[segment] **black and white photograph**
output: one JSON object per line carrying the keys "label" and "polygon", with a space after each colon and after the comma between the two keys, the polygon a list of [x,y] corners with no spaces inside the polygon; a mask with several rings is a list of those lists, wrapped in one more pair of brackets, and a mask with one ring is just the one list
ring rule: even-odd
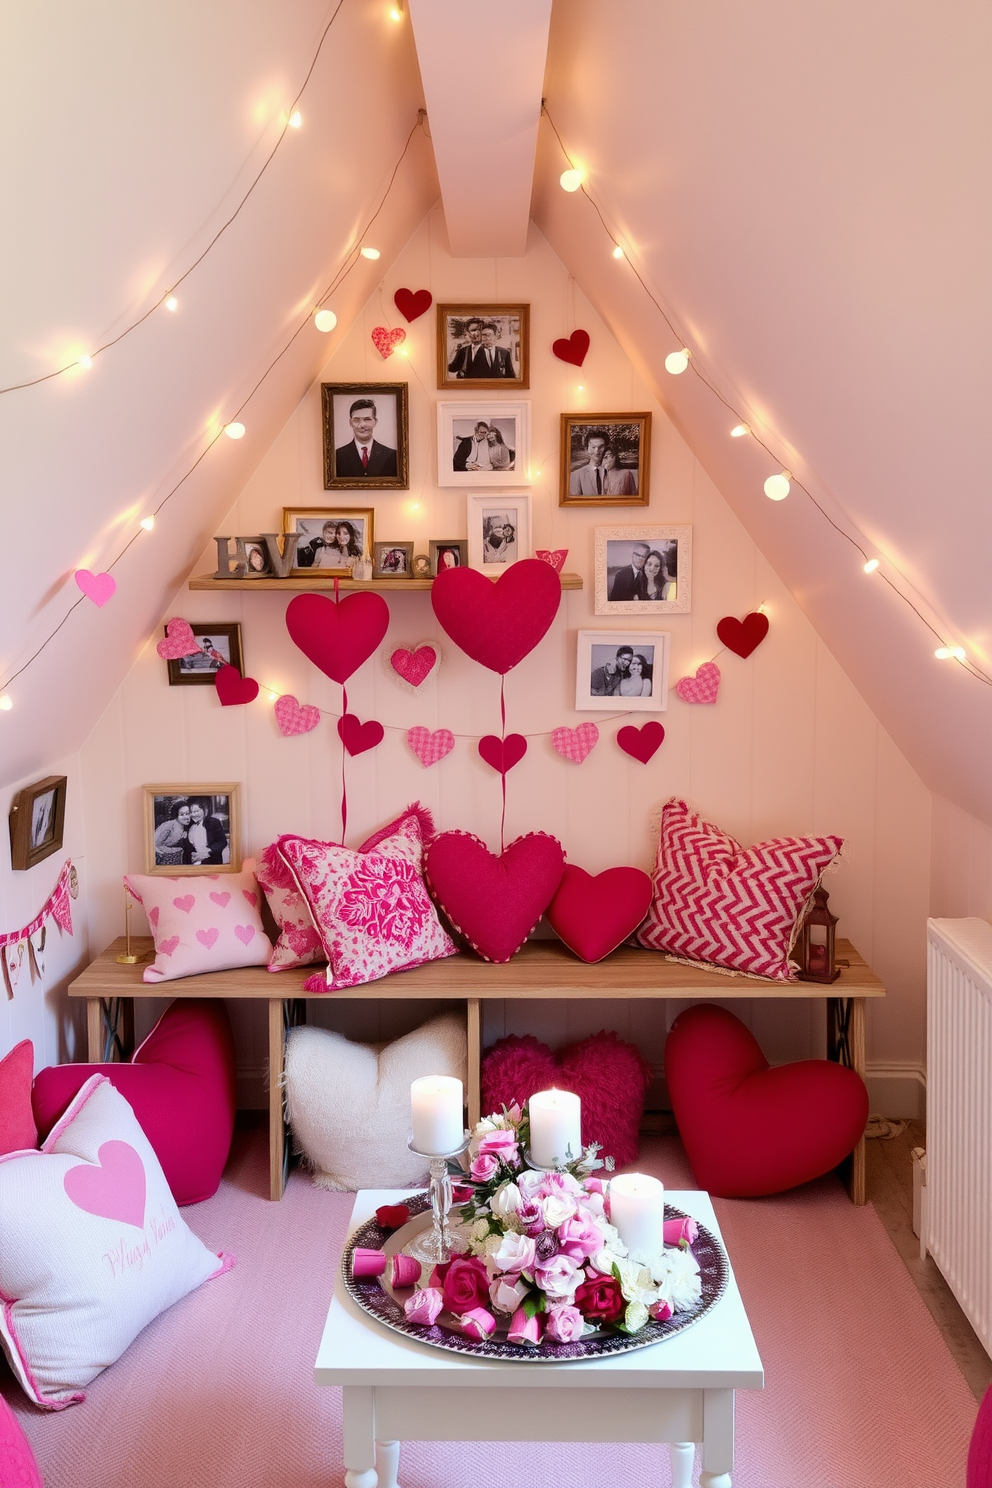
{"label": "black and white photograph", "polygon": [[529,389],[529,305],[485,304],[438,304],[437,309],[437,381],[439,389],[502,387]]}
{"label": "black and white photograph", "polygon": [[691,526],[649,526],[595,528],[595,614],[689,613],[691,598]]}
{"label": "black and white photograph", "polygon": [[605,506],[649,505],[650,434],[651,413],[627,414],[561,414],[561,440],[560,505]]}
{"label": "black and white photograph", "polygon": [[273,575],[273,568],[269,552],[263,537],[258,535],[237,538],[237,558],[238,576],[242,578],[259,578]]}
{"label": "black and white photograph", "polygon": [[196,653],[167,661],[169,685],[204,685],[213,686],[216,675],[222,666],[231,665],[244,674],[240,624],[227,622],[189,622],[198,648]]}
{"label": "black and white photograph", "polygon": [[469,567],[468,544],[466,540],[456,539],[430,540],[430,555],[429,560],[430,576],[435,577],[447,568]]}
{"label": "black and white photograph", "polygon": [[438,403],[438,485],[476,487],[520,486],[530,484],[529,459],[529,403],[446,403]]}
{"label": "black and white photograph", "polygon": [[33,801],[30,841],[30,847],[33,852],[49,842],[54,835],[56,790],[52,788],[37,795]]}
{"label": "black and white photograph", "polygon": [[495,576],[520,559],[531,557],[531,497],[529,492],[472,494],[467,495],[467,518],[469,561],[472,567]]}
{"label": "black and white photograph", "polygon": [[241,856],[238,814],[238,786],[234,784],[165,784],[144,786],[146,872],[181,876],[191,873],[212,873],[240,870]]}
{"label": "black and white photograph", "polygon": [[9,814],[9,829],[12,869],[21,871],[28,869],[62,848],[63,840],[67,777],[51,775],[16,793]]}
{"label": "black and white photograph", "polygon": [[325,489],[358,489],[362,488],[407,489],[409,484],[408,429],[408,388],[406,383],[321,383]]}
{"label": "black and white photograph", "polygon": [[409,578],[413,576],[414,555],[412,542],[399,543],[379,541],[374,543],[372,552],[373,562],[373,578]]}
{"label": "black and white photograph", "polygon": [[306,509],[283,508],[283,532],[297,534],[298,539],[295,557],[296,570],[318,569],[342,576],[349,576],[355,564],[373,552],[374,508]]}
{"label": "black and white photograph", "polygon": [[576,710],[629,711],[661,711],[667,708],[669,635],[665,632],[609,632],[579,631],[577,645]]}
{"label": "black and white photograph", "polygon": [[415,555],[413,561],[413,576],[418,579],[426,579],[432,576],[431,558],[426,554],[421,553]]}

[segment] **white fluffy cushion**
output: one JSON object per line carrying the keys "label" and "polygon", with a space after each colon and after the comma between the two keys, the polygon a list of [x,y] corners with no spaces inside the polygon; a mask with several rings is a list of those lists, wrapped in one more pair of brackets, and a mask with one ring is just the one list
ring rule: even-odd
{"label": "white fluffy cushion", "polygon": [[0,1342],[24,1390],[34,1403],[56,1410],[85,1398],[81,1388],[120,1356],[147,1323],[206,1280],[228,1269],[233,1259],[210,1252],[183,1222],[159,1162],[127,1101],[102,1074],[95,1074],[85,1083],[38,1152],[15,1152],[0,1158]]}
{"label": "white fluffy cushion", "polygon": [[467,1041],[463,1017],[446,1013],[390,1044],[363,1045],[321,1028],[301,1027],[288,1032],[285,1074],[288,1116],[296,1142],[320,1186],[336,1190],[401,1187],[418,1184],[425,1172],[425,1160],[410,1153],[407,1143],[411,1128],[410,1087],[413,1080],[428,1075],[450,1075],[466,1081]]}

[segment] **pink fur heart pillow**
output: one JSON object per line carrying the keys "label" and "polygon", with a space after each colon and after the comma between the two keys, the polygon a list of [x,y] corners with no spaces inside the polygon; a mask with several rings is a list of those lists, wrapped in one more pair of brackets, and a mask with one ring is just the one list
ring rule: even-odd
{"label": "pink fur heart pillow", "polygon": [[621,1040],[615,1032],[604,1030],[564,1049],[559,1055],[531,1035],[507,1037],[497,1042],[484,1056],[481,1072],[481,1100],[483,1113],[492,1113],[528,1099],[535,1093],[553,1087],[577,1093],[582,1103],[581,1128],[583,1145],[600,1142],[603,1156],[612,1156],[619,1168],[637,1160],[638,1133],[651,1071],[634,1045]]}

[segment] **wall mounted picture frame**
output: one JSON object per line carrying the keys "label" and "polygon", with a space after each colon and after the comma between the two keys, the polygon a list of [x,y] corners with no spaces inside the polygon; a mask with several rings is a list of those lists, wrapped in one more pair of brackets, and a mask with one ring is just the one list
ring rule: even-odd
{"label": "wall mounted picture frame", "polygon": [[240,871],[242,863],[240,815],[240,784],[229,783],[172,783],[143,785],[143,818],[146,873],[167,876],[211,874]]}
{"label": "wall mounted picture frame", "polygon": [[496,577],[519,559],[532,557],[531,520],[531,492],[494,492],[470,493],[467,497],[467,521],[469,562],[471,567]]}
{"label": "wall mounted picture frame", "polygon": [[467,539],[432,539],[429,543],[429,553],[430,575],[434,579],[442,569],[450,567],[470,567]]}
{"label": "wall mounted picture frame", "polygon": [[408,387],[406,383],[321,383],[324,478],[324,489],[409,489]]}
{"label": "wall mounted picture frame", "polygon": [[222,665],[232,665],[244,676],[244,667],[240,624],[235,622],[188,622],[201,651],[190,656],[167,660],[169,686],[213,686],[216,675]]}
{"label": "wall mounted picture frame", "polygon": [[413,577],[414,552],[414,542],[393,542],[379,541],[374,543],[372,548],[373,578],[390,578],[405,579]]}
{"label": "wall mounted picture frame", "polygon": [[9,825],[11,864],[12,870],[21,871],[29,869],[61,849],[63,842],[67,781],[66,776],[48,776],[21,790],[14,796],[9,814]]}
{"label": "wall mounted picture frame", "polygon": [[692,526],[646,525],[596,527],[594,565],[595,611],[597,615],[636,615],[645,617],[690,612],[691,605]]}
{"label": "wall mounted picture frame", "polygon": [[649,505],[651,417],[650,412],[596,414],[562,413],[561,418],[560,445],[560,486],[559,505],[564,506],[632,506]]}
{"label": "wall mounted picture frame", "polygon": [[670,635],[660,631],[578,631],[576,661],[576,711],[641,712],[665,711],[667,707]]}
{"label": "wall mounted picture frame", "polygon": [[438,485],[443,486],[463,485],[467,488],[485,488],[530,485],[530,401],[481,401],[438,402]]}
{"label": "wall mounted picture frame", "polygon": [[529,389],[529,304],[499,304],[470,302],[462,304],[438,304],[436,315],[437,361],[437,384],[439,389]]}
{"label": "wall mounted picture frame", "polygon": [[283,533],[296,533],[298,538],[293,572],[316,570],[341,577],[350,576],[354,563],[374,552],[374,508],[324,506],[319,508],[283,508]]}

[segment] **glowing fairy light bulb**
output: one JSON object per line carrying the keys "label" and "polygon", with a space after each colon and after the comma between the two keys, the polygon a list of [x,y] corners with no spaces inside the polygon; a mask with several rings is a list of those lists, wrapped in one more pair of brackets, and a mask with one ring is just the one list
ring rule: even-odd
{"label": "glowing fairy light bulb", "polygon": [[738,423],[730,432],[730,436],[734,438],[740,438],[750,433],[749,425],[742,423]]}
{"label": "glowing fairy light bulb", "polygon": [[789,472],[785,471],[767,478],[764,483],[764,492],[769,499],[775,501],[784,500],[788,495],[791,488],[791,476]]}
{"label": "glowing fairy light bulb", "polygon": [[244,437],[246,430],[244,423],[236,421],[224,425],[224,432],[231,440],[238,440]]}
{"label": "glowing fairy light bulb", "polygon": [[148,515],[140,521],[140,527],[146,531],[153,531],[155,524],[155,519],[154,515]]}
{"label": "glowing fairy light bulb", "polygon": [[178,298],[174,295],[169,295],[164,302],[164,308],[173,313],[178,309]]}
{"label": "glowing fairy light bulb", "polygon": [[332,310],[326,309],[319,309],[314,316],[314,323],[319,332],[328,333],[336,327],[337,323],[337,316]]}
{"label": "glowing fairy light bulb", "polygon": [[679,375],[687,369],[691,353],[687,347],[678,351],[670,353],[665,357],[665,368],[672,375]]}
{"label": "glowing fairy light bulb", "polygon": [[567,192],[572,193],[578,190],[581,186],[583,177],[581,171],[575,168],[565,169],[560,176],[559,181],[561,188]]}
{"label": "glowing fairy light bulb", "polygon": [[880,566],[880,560],[877,558],[872,558],[865,562],[863,568],[865,573],[868,574],[874,573]]}

